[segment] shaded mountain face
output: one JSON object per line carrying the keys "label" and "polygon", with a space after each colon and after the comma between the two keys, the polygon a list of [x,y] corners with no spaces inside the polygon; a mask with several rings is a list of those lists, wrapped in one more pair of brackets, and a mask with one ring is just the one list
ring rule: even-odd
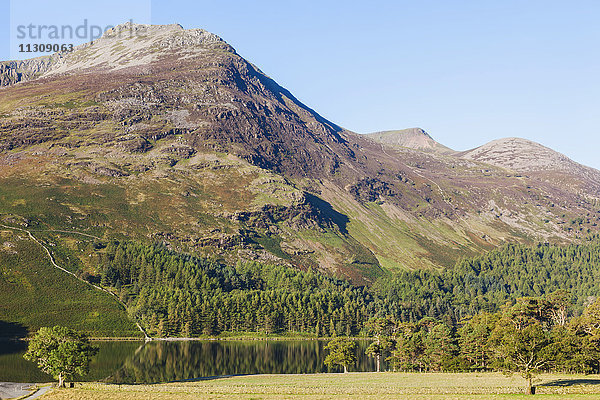
{"label": "shaded mountain face", "polygon": [[383,144],[396,147],[402,147],[442,154],[452,154],[457,152],[437,142],[426,132],[420,128],[410,128],[410,129],[386,131],[367,134],[368,137],[377,142]]}
{"label": "shaded mountain face", "polygon": [[[164,242],[174,248],[232,263],[243,258],[317,269],[367,284],[388,271],[406,268],[450,267],[456,259],[478,253],[507,241],[570,241],[597,229],[600,190],[597,170],[581,176],[568,169],[553,174],[516,170],[506,164],[468,152],[460,156],[446,150],[420,129],[369,138],[350,132],[323,118],[240,56],[225,41],[203,30],[185,30],[178,25],[157,26],[124,24],[107,33],[103,38],[75,49],[72,53],[0,64],[0,200],[0,219],[6,223],[27,225],[42,230],[70,230],[107,238],[123,237],[150,242]],[[95,266],[81,259],[87,269]]]}

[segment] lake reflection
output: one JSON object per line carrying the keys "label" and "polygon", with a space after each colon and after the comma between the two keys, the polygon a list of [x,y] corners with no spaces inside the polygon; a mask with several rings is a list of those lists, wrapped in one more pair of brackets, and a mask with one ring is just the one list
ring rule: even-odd
{"label": "lake reflection", "polygon": [[[323,362],[327,353],[324,349],[326,341],[205,341],[171,342],[155,341],[144,344],[137,342],[95,342],[101,350],[92,363],[90,373],[84,380],[103,381],[113,383],[151,383],[186,380],[225,375],[248,374],[293,374],[327,372],[327,368]],[[10,343],[0,343],[0,381],[33,382],[41,382],[50,380],[32,364],[21,358],[27,346],[22,343]],[[371,371],[375,369],[375,361],[364,354],[369,342],[359,341],[357,345],[357,365],[349,371]]]}

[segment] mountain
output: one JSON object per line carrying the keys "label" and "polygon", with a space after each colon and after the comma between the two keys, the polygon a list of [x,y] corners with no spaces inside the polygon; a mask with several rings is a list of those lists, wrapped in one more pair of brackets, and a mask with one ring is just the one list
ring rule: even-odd
{"label": "mountain", "polygon": [[366,136],[379,143],[391,146],[410,148],[423,151],[433,152],[441,154],[452,154],[457,152],[437,142],[426,132],[420,128],[410,128],[410,129],[376,132],[368,134]]}
{"label": "mountain", "polygon": [[564,168],[557,172],[525,170],[511,161],[531,151],[517,143],[504,152],[497,149],[455,153],[438,143],[420,129],[365,135],[356,134],[323,118],[241,56],[220,37],[200,29],[185,30],[179,25],[160,26],[125,24],[108,31],[102,38],[75,48],[73,52],[0,64],[0,219],[3,224],[43,232],[58,250],[75,260],[79,271],[94,275],[99,268],[90,249],[82,244],[119,238],[148,243],[161,243],[176,251],[194,254],[231,265],[242,259],[317,270],[361,284],[370,284],[380,277],[405,269],[437,269],[452,266],[458,258],[479,254],[508,241],[528,243],[539,241],[567,243],[598,230],[599,171]]}
{"label": "mountain", "polygon": [[474,160],[525,174],[530,177],[557,185],[580,194],[595,203],[595,195],[600,187],[600,171],[575,162],[564,155],[538,143],[520,138],[505,138],[492,141],[480,147],[458,154],[462,159]]}
{"label": "mountain", "polygon": [[509,169],[521,172],[560,171],[575,175],[580,173],[596,171],[591,168],[584,166],[573,161],[564,155],[538,143],[524,139],[512,137],[495,140],[474,149],[463,152],[459,156],[465,159],[474,160]]}

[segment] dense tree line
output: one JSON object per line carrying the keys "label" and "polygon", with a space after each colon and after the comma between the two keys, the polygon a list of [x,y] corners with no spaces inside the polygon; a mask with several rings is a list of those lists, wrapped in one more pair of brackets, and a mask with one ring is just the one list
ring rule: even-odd
{"label": "dense tree line", "polygon": [[399,322],[392,317],[372,319],[368,322],[375,342],[366,350],[368,354],[378,357],[386,356],[392,368],[397,371],[503,371],[520,373],[528,382],[529,393],[533,393],[532,382],[534,375],[541,372],[600,373],[600,299],[586,307],[581,316],[569,318],[569,293],[562,289],[542,297],[529,297],[517,299],[514,305],[506,305],[496,313],[481,312],[465,319],[453,327],[442,321],[427,317],[417,322]]}
{"label": "dense tree line", "polygon": [[386,278],[380,279],[372,289],[377,297],[381,298],[382,315],[394,315],[398,320],[416,322],[427,316],[443,320],[450,325],[455,325],[465,317],[476,314],[480,311],[496,312],[507,302],[514,302],[517,298],[541,296],[563,289],[570,293],[574,314],[580,314],[584,307],[600,295],[600,240],[594,238],[583,244],[571,245],[563,247],[544,244],[533,246],[510,244],[479,257],[461,260],[452,268],[441,271],[406,271],[400,273],[392,279]]}
{"label": "dense tree line", "polygon": [[365,288],[353,286],[347,282],[309,271],[305,272],[282,266],[265,266],[254,262],[240,263],[234,266],[223,265],[195,257],[179,254],[158,246],[150,246],[137,243],[113,241],[101,252],[101,285],[115,288],[127,305],[129,313],[147,327],[152,334],[160,336],[194,336],[202,334],[211,335],[226,331],[246,331],[272,333],[288,331],[312,333],[321,336],[358,334],[364,324],[375,311],[375,301]]}
{"label": "dense tree line", "polygon": [[536,246],[508,245],[482,256],[459,261],[455,267],[442,271],[404,271],[392,277],[383,278],[370,288],[354,286],[345,281],[329,277],[313,271],[302,271],[286,267],[248,262],[230,266],[171,251],[161,246],[122,241],[112,241],[99,251],[100,274],[96,277],[103,286],[113,288],[127,305],[129,313],[139,321],[155,336],[183,336],[212,335],[227,331],[248,331],[270,333],[303,332],[324,336],[355,335],[367,331],[366,322],[373,317],[392,316],[395,321],[420,325],[429,318],[454,329],[467,317],[483,312],[496,313],[507,303],[514,304],[517,298],[543,296],[561,289],[568,290],[572,315],[579,315],[600,293],[600,240],[595,238],[583,244],[561,247],[544,244]]}

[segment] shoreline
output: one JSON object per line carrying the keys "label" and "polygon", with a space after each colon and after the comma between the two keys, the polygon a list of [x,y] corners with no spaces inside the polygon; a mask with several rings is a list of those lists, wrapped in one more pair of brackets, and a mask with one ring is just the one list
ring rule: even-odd
{"label": "shoreline", "polygon": [[[334,337],[317,337],[295,336],[252,337],[250,336],[225,336],[223,337],[177,337],[155,338],[145,339],[141,337],[90,337],[89,340],[95,342],[143,342],[147,343],[152,342],[186,342],[209,341],[287,341],[323,341],[332,340]],[[0,341],[7,342],[11,341],[18,342],[28,342],[32,338],[26,337],[16,338],[6,337],[4,338],[0,337]],[[348,339],[357,341],[366,340],[370,340],[373,338],[365,337],[351,337]]]}

